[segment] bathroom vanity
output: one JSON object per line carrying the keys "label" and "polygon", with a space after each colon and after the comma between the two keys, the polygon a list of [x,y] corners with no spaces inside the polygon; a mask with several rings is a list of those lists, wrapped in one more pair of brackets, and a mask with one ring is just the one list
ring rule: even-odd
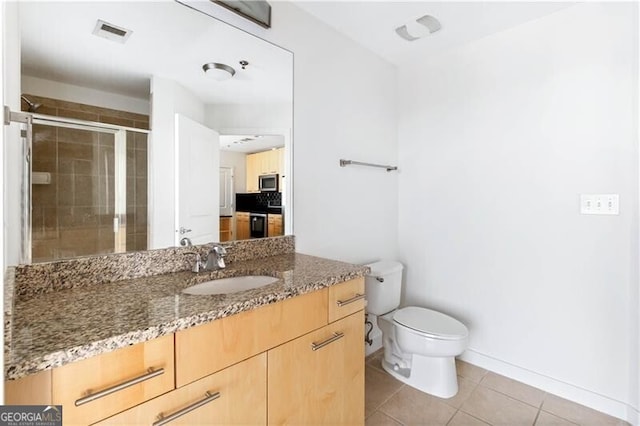
{"label": "bathroom vanity", "polygon": [[[364,424],[364,277],[368,268],[294,253],[286,248],[273,256],[265,256],[239,260],[246,253],[241,254],[224,270],[197,274],[181,271],[81,286],[20,297],[13,307],[8,324],[9,340],[6,344],[6,404],[62,404],[64,424],[284,424]],[[181,290],[196,283],[217,278],[252,274],[268,275],[279,278],[276,282],[257,289],[223,295],[206,296],[184,294]],[[185,268],[183,249],[171,249],[173,258]],[[236,244],[274,244],[292,236]],[[25,292],[19,279],[16,275],[16,293]],[[235,247],[232,242],[228,249],[232,255]],[[270,248],[266,254],[279,252]],[[25,271],[36,276],[39,272]]]}

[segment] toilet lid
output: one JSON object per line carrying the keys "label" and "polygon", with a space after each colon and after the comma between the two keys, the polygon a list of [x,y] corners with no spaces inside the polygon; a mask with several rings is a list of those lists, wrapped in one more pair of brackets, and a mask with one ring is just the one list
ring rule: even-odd
{"label": "toilet lid", "polygon": [[446,339],[460,339],[468,336],[468,330],[465,325],[453,318],[442,313],[421,307],[406,307],[396,311],[393,317],[394,321],[399,324],[412,329],[418,332],[435,338]]}

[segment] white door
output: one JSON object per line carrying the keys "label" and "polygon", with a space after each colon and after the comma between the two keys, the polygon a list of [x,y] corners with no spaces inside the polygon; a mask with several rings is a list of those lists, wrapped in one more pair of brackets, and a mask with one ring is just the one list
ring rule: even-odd
{"label": "white door", "polygon": [[233,167],[220,167],[219,183],[220,187],[220,201],[219,212],[220,216],[233,216],[233,203],[235,197]]}
{"label": "white door", "polygon": [[188,237],[194,245],[219,241],[219,133],[187,117],[176,113],[175,120],[176,164],[176,212],[175,243],[177,247],[182,237]]}

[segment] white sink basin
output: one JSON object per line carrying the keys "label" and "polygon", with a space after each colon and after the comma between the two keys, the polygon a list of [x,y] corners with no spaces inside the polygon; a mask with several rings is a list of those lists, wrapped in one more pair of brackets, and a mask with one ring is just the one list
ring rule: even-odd
{"label": "white sink basin", "polygon": [[236,277],[226,278],[208,281],[191,286],[183,290],[183,293],[194,295],[214,295],[234,293],[262,287],[276,282],[279,279],[269,276],[242,276]]}

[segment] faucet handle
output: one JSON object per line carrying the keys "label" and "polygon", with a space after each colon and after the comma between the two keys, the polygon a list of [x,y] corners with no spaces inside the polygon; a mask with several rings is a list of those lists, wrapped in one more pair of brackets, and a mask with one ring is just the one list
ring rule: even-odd
{"label": "faucet handle", "polygon": [[198,273],[204,267],[200,254],[194,251],[187,251],[189,252],[184,252],[183,255],[195,255],[195,262],[193,267],[192,268],[192,272]]}
{"label": "faucet handle", "polygon": [[223,246],[218,244],[214,244],[211,250],[221,257],[225,256],[227,253],[226,248]]}

